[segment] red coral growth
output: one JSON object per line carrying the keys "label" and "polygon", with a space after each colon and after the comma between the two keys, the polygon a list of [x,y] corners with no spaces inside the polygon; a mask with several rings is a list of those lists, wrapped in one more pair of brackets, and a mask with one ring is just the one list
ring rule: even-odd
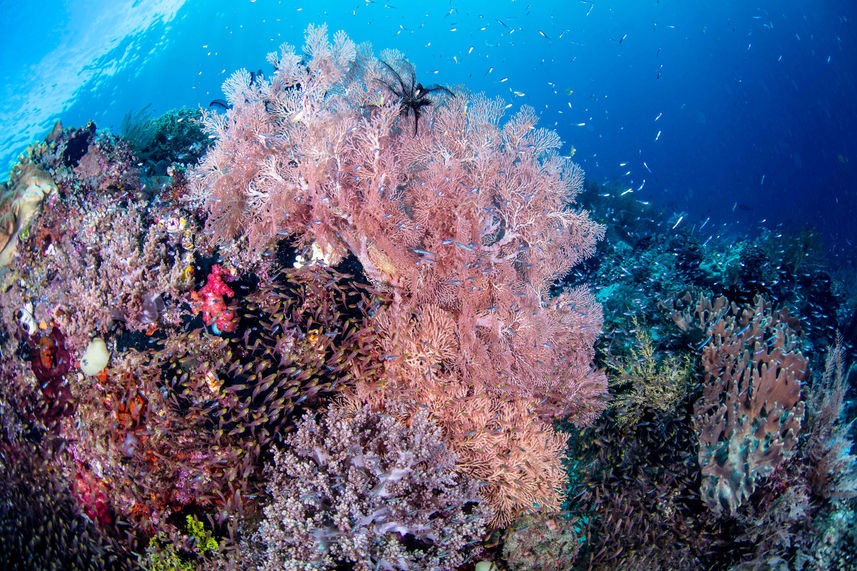
{"label": "red coral growth", "polygon": [[110,525],[113,521],[113,514],[108,502],[104,484],[88,469],[78,462],[75,476],[73,492],[86,516],[91,520],[103,526]]}
{"label": "red coral growth", "polygon": [[198,291],[190,293],[193,300],[192,307],[196,313],[202,312],[205,324],[212,327],[214,333],[229,332],[234,331],[237,325],[237,317],[234,311],[228,307],[224,298],[230,298],[234,296],[234,291],[225,284],[224,277],[228,280],[233,279],[229,271],[221,265],[217,264],[212,267],[205,286]]}
{"label": "red coral growth", "polygon": [[64,346],[64,336],[58,328],[53,327],[49,333],[42,332],[34,334],[31,339],[35,349],[35,353],[32,362],[32,369],[37,378],[44,383],[62,377],[70,369],[70,356]]}

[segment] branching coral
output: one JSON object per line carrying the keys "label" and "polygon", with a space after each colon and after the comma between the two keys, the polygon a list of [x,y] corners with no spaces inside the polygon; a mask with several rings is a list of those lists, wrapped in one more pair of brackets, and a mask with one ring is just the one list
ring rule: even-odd
{"label": "branching coral", "polygon": [[478,553],[475,545],[486,528],[486,515],[479,502],[477,483],[454,472],[455,459],[439,438],[439,429],[423,414],[415,415],[407,426],[392,417],[373,413],[368,407],[354,409],[326,408],[319,420],[309,413],[299,425],[296,433],[285,440],[286,450],[276,452],[268,490],[273,500],[265,509],[265,517],[258,536],[266,547],[266,561],[262,569],[332,569],[341,563],[359,571],[378,569],[454,569]]}
{"label": "branching coral", "polygon": [[848,424],[842,419],[848,375],[854,370],[845,364],[844,348],[839,337],[836,344],[829,349],[823,374],[817,377],[808,394],[804,430],[807,436],[805,447],[808,462],[810,488],[815,495],[826,500],[842,500],[857,497],[857,458],[851,454],[852,443],[848,435]]}
{"label": "branching coral", "polygon": [[407,415],[426,410],[443,430],[448,445],[457,456],[459,470],[486,483],[481,492],[494,508],[495,514],[492,524],[498,527],[508,523],[519,511],[538,507],[549,510],[558,508],[558,491],[564,477],[558,461],[564,449],[563,440],[552,427],[539,419],[536,403],[530,400],[485,395],[475,391],[454,374],[458,348],[454,322],[450,314],[437,306],[426,306],[419,316],[409,316],[388,308],[377,312],[375,318],[379,331],[380,353],[387,356],[384,362],[384,374],[374,382],[364,375],[350,392],[358,401],[371,403],[376,410],[383,411],[388,407]]}
{"label": "branching coral", "polygon": [[[194,218],[173,204],[162,201],[151,202],[128,187],[133,182],[113,180],[132,158],[130,154],[113,148],[110,138],[99,141],[98,151],[111,167],[105,170],[95,165],[86,177],[81,164],[89,154],[85,153],[73,170],[59,162],[60,146],[51,153],[42,149],[17,169],[40,168],[56,180],[60,190],[45,195],[44,202],[30,224],[30,232],[20,240],[6,277],[8,301],[18,299],[30,304],[33,322],[55,323],[63,332],[72,351],[81,352],[94,334],[104,336],[118,322],[129,331],[148,331],[155,327],[178,324],[176,303],[190,286],[179,278],[192,259],[193,240],[187,237],[198,230]],[[2,303],[7,330],[15,330],[17,325],[12,314],[20,307],[9,307]],[[173,302],[167,309],[165,300]]]}
{"label": "branching coral", "polygon": [[636,330],[637,347],[632,348],[628,357],[621,359],[614,359],[610,363],[612,387],[615,392],[621,391],[611,404],[617,411],[619,424],[628,427],[633,426],[647,408],[663,413],[671,412],[685,397],[689,387],[692,371],[689,357],[680,358],[674,355],[659,360],[650,333],[635,319],[633,323]]}

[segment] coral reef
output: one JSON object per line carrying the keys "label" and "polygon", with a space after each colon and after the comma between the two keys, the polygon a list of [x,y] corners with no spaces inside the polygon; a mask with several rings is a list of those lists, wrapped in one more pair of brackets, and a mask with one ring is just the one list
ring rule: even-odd
{"label": "coral reef", "polygon": [[21,155],[0,195],[0,561],[3,568],[188,569],[605,569],[848,569],[854,562],[857,468],[852,454],[854,369],[848,366],[857,336],[857,290],[829,263],[814,232],[738,237],[657,209],[612,184],[583,183],[583,172],[559,151],[561,142],[526,105],[506,118],[502,100],[417,82],[414,66],[398,51],[380,53],[311,25],[302,54],[288,45],[269,57],[274,74],[237,72],[225,82],[222,111],[171,111],[157,118],[130,113],[121,138],[88,125],[55,129]]}
{"label": "coral reef", "polygon": [[[35,145],[27,161],[15,169],[39,168],[59,189],[44,198],[37,222],[17,249],[4,276],[6,302],[2,310],[7,331],[17,331],[20,318],[19,310],[26,308],[29,332],[40,322],[58,325],[73,352],[82,351],[94,335],[104,336],[117,326],[133,332],[143,332],[166,325],[178,326],[178,303],[191,284],[182,277],[193,262],[193,234],[199,231],[191,213],[172,202],[146,199],[140,188],[133,156],[124,144],[110,135],[98,133],[93,129],[59,131],[52,143]],[[68,164],[71,143],[84,137],[87,151],[72,153],[77,160]]]}
{"label": "coral reef", "polygon": [[[154,536],[167,538],[163,548],[182,554],[181,523],[188,512],[205,518],[222,547],[219,554],[227,560],[239,537],[254,532],[247,522],[261,507],[263,457],[305,408],[321,406],[323,400],[361,377],[369,381],[381,366],[366,315],[382,300],[357,278],[316,267],[273,272],[274,262],[255,266],[261,273],[240,275],[218,262],[216,252],[197,244],[201,220],[195,212],[179,204],[175,190],[183,178],[153,194],[145,190],[132,165],[133,156],[123,142],[88,125],[85,129],[63,129],[59,123],[47,142],[34,145],[14,173],[37,170],[57,185],[28,220],[28,233],[20,232],[4,278],[2,371],[6,381],[0,387],[0,398],[22,414],[9,425],[16,431],[60,449],[51,460],[58,488],[99,530],[138,553]],[[80,364],[97,335],[107,365],[87,376]]]}
{"label": "coral reef", "polygon": [[[586,541],[576,564],[581,567],[635,569],[810,568],[831,515],[854,498],[855,473],[846,430],[841,420],[844,410],[841,390],[847,376],[841,345],[832,348],[824,370],[809,376],[795,330],[798,323],[759,298],[754,305],[739,306],[724,299],[686,296],[666,307],[688,345],[684,353],[696,356],[701,373],[693,375],[684,397],[669,407],[647,405],[638,410],[637,423],[630,424],[624,419],[628,392],[621,393],[616,405],[592,427],[574,435],[570,442],[572,485],[566,506],[582,525]],[[825,560],[847,557],[847,551],[831,550]]]}
{"label": "coral reef", "polygon": [[100,492],[116,515],[147,534],[162,528],[173,517],[190,509],[203,509],[220,524],[256,510],[256,498],[262,491],[261,461],[278,435],[292,427],[296,415],[306,407],[314,407],[346,384],[355,384],[355,376],[372,374],[364,315],[356,306],[361,302],[370,307],[365,288],[350,285],[346,277],[318,267],[283,272],[280,286],[266,285],[244,297],[240,317],[242,336],[210,335],[194,329],[175,334],[144,352],[129,348],[118,354],[98,378],[88,377],[75,384],[76,415],[63,424],[62,434],[69,442],[70,455],[65,461],[66,471],[80,482],[80,474],[94,472],[105,487]]}
{"label": "coral reef", "polygon": [[170,174],[170,168],[183,168],[192,166],[198,162],[210,145],[210,141],[202,131],[200,122],[202,114],[198,109],[183,108],[170,110],[155,118],[149,116],[148,105],[136,112],[128,112],[123,119],[120,128],[120,136],[129,143],[139,161],[144,176],[153,182],[157,182],[160,178]]}

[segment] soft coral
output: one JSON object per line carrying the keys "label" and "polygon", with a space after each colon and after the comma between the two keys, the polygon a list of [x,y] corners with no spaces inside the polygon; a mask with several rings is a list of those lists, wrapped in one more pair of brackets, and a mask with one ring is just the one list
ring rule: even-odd
{"label": "soft coral", "polygon": [[230,298],[234,296],[234,291],[224,282],[224,276],[231,281],[232,277],[229,270],[216,263],[212,268],[205,285],[198,291],[191,293],[192,305],[195,312],[202,313],[203,320],[215,333],[228,332],[234,331],[237,325],[237,318],[234,311],[228,307],[224,298]]}

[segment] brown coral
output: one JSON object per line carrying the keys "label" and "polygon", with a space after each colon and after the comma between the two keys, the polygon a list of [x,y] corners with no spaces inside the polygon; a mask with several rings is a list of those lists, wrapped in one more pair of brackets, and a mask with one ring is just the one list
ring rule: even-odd
{"label": "brown coral", "polygon": [[702,397],[695,406],[695,424],[700,440],[699,460],[703,475],[701,493],[709,508],[718,514],[722,511],[732,514],[752,494],[758,479],[769,475],[795,449],[805,406],[800,399],[801,382],[807,373],[807,360],[800,354],[793,331],[774,314],[762,298],[757,298],[755,306],[743,308],[733,307],[709,328],[710,341],[703,350],[702,360],[705,373]]}
{"label": "brown coral", "polygon": [[13,170],[14,177],[9,182],[4,184],[3,193],[0,197],[0,267],[9,265],[18,243],[21,239],[20,233],[26,229],[31,218],[38,212],[40,204],[48,197],[57,191],[57,187],[49,175],[32,163],[28,163],[22,168]]}

